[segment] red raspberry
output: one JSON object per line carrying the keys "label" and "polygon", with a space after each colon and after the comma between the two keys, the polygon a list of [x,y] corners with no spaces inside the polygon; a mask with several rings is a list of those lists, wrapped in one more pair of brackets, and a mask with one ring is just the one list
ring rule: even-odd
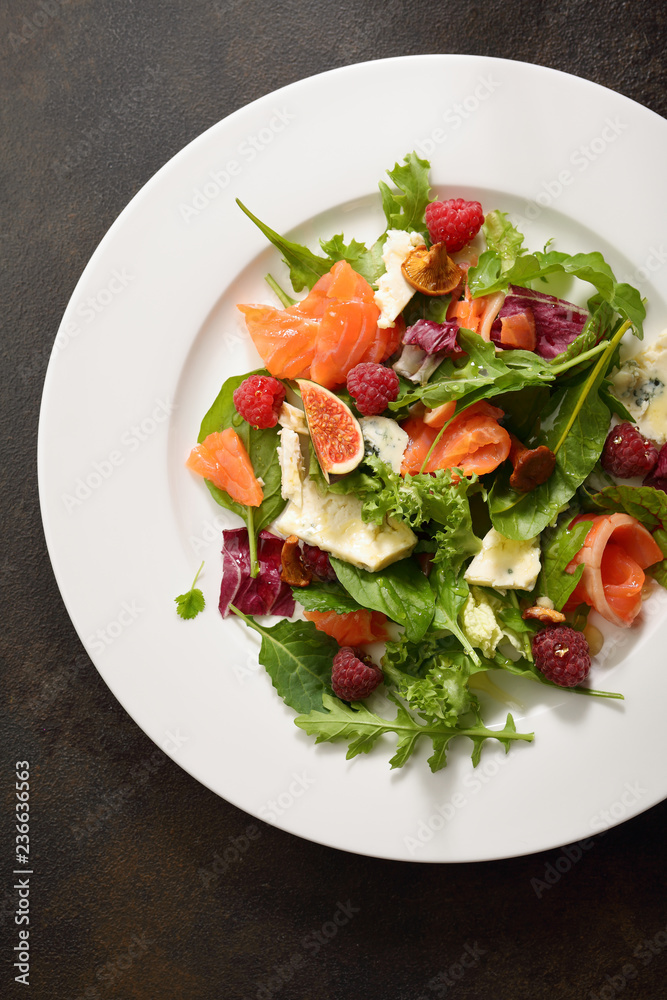
{"label": "red raspberry", "polygon": [[335,695],[342,700],[350,702],[362,700],[369,696],[382,681],[383,677],[381,669],[373,662],[371,658],[358,649],[347,646],[341,648],[338,653],[334,656],[332,670],[332,688]]}
{"label": "red raspberry", "polygon": [[303,543],[302,553],[304,562],[313,572],[320,579],[326,581],[336,581],[337,577],[331,565],[328,553],[316,546],[313,546]]}
{"label": "red raspberry", "polygon": [[285,389],[280,381],[270,376],[252,375],[243,381],[233,394],[234,404],[238,412],[245,420],[256,428],[263,429],[274,427],[278,420],[279,412],[285,397]]}
{"label": "red raspberry", "polygon": [[481,204],[475,201],[467,201],[459,198],[438,202],[432,202],[427,205],[425,211],[425,219],[432,244],[444,242],[448,253],[453,253],[461,249],[477,235],[484,221],[484,215]]}
{"label": "red raspberry", "polygon": [[560,686],[573,687],[582,682],[589,673],[591,661],[588,643],[583,633],[567,626],[546,627],[533,637],[532,648],[535,665],[548,679]]}
{"label": "red raspberry", "polygon": [[659,452],[657,464],[650,474],[643,480],[643,485],[655,488],[667,493],[667,444],[664,444]]}
{"label": "red raspberry", "polygon": [[630,478],[638,476],[647,476],[654,470],[658,461],[658,450],[650,440],[642,436],[636,427],[626,421],[613,427],[608,434],[601,456],[601,462],[603,469],[612,475],[621,478]]}
{"label": "red raspberry", "polygon": [[366,416],[380,414],[386,409],[388,403],[397,399],[399,391],[399,380],[396,372],[392,369],[377,363],[368,362],[356,365],[347,375],[347,389],[354,399],[357,408],[362,415]]}

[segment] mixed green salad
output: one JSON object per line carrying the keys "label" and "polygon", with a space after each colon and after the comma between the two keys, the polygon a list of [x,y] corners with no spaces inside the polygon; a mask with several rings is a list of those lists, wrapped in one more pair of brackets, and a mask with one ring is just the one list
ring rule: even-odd
{"label": "mixed green salad", "polygon": [[[614,481],[599,465],[612,420],[634,421],[612,390],[621,341],[626,334],[641,338],[645,309],[638,290],[617,280],[600,252],[569,254],[550,245],[531,251],[507,214],[487,209],[480,234],[452,258],[462,269],[462,282],[446,295],[412,289],[390,327],[396,334],[392,352],[379,362],[398,373],[398,393],[378,418],[361,414],[345,382],[327,388],[362,427],[363,453],[353,470],[337,475],[322,467],[313,429],[301,411],[307,367],[296,378],[253,338],[267,367],[254,373],[279,379],[287,394],[273,427],[255,427],[239,414],[233,397],[248,375],[229,377],[203,419],[198,441],[237,449],[232,456],[218,449],[217,462],[229,477],[216,480],[215,465],[198,469],[216,502],[239,516],[241,527],[223,532],[222,614],[234,614],[261,637],[259,657],[280,697],[297,713],[295,724],[318,741],[344,741],[349,759],[392,740],[391,768],[402,767],[422,740],[430,744],[429,766],[433,772],[445,767],[450,742],[461,735],[471,739],[474,766],[487,739],[504,744],[533,740],[533,733],[518,733],[511,713],[501,726],[486,727],[479,696],[503,699],[501,676],[508,674],[538,685],[557,686],[535,666],[532,644],[535,633],[548,626],[548,612],[565,612],[568,627],[585,633],[593,601],[581,582],[588,565],[580,556],[594,515],[630,514],[667,554],[667,494],[660,488]],[[293,288],[287,293],[270,274],[266,279],[282,305],[267,317],[291,316],[305,327],[299,305],[343,261],[370,287],[370,302],[387,270],[387,248],[395,233],[408,233],[414,247],[432,247],[424,212],[432,200],[428,162],[411,152],[379,185],[387,228],[371,246],[338,234],[322,240],[317,252],[282,237],[241,206],[282,255]],[[530,489],[516,489],[508,456],[490,471],[471,472],[475,462],[432,469],[428,463],[464,416],[485,403],[494,423],[526,449],[547,448],[555,460],[549,478]],[[366,700],[350,703],[333,695],[332,662],[342,645],[362,648],[382,670],[383,684]],[[536,344],[531,349],[502,341],[502,307],[526,298],[536,304]],[[405,468],[406,442],[416,447],[415,424],[450,402],[455,412],[436,424],[419,467]],[[497,314],[486,336],[455,319],[457,303],[489,302],[496,296]],[[574,306],[551,293],[554,279],[578,278],[591,288],[586,306]],[[285,536],[311,571],[297,585],[285,570]],[[259,502],[245,503],[230,481],[249,475],[260,485]],[[192,618],[204,605],[194,589],[178,598],[180,614]],[[567,692],[611,699],[623,695],[580,685]],[[649,571],[661,584],[667,580],[667,561],[660,560]],[[356,627],[370,629],[371,642],[354,642]],[[419,339],[406,335],[417,327]]]}

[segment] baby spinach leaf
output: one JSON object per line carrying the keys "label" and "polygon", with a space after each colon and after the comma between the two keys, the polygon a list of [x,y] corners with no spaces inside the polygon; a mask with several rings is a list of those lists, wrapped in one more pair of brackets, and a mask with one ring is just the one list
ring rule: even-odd
{"label": "baby spinach leaf", "polygon": [[445,322],[447,312],[452,295],[438,296],[429,296],[417,291],[412,297],[403,312],[406,327],[412,326],[420,319],[435,322],[441,324]]}
{"label": "baby spinach leaf", "polygon": [[292,587],[294,597],[307,611],[335,611],[339,613],[355,612],[361,609],[361,605],[348,595],[342,587],[336,583],[327,581],[328,582],[313,582],[306,587]]}
{"label": "baby spinach leaf", "polygon": [[663,587],[667,587],[667,530],[660,528],[653,533],[653,537],[666,558],[652,566],[648,571],[653,578]]}
{"label": "baby spinach leaf", "polygon": [[545,444],[557,456],[554,472],[546,482],[528,493],[519,493],[509,486],[510,471],[504,467],[498,474],[489,495],[489,510],[494,528],[508,538],[525,539],[537,536],[569,502],[571,498],[593,469],[601,453],[609,426],[610,414],[598,391],[606,374],[610,360],[630,324],[627,320],[616,331],[590,372],[585,371],[554,392],[542,414],[541,429],[530,443],[531,447]]}
{"label": "baby spinach leaf", "polygon": [[541,537],[540,542],[542,549],[542,567],[539,584],[541,594],[550,598],[557,610],[561,610],[582,576],[584,568],[583,564],[577,567],[572,574],[565,573],[566,568],[583,545],[590,526],[590,522],[580,522],[569,529],[573,514],[568,514],[558,527],[545,529]]}
{"label": "baby spinach leaf", "polygon": [[323,699],[331,690],[331,675],[332,661],[339,648],[335,640],[318,630],[312,622],[282,620],[270,628],[261,625],[253,618],[230,606],[230,610],[263,638],[258,661],[266,668],[277,691],[287,705],[299,712],[310,712],[323,707]]}
{"label": "baby spinach leaf", "polygon": [[332,557],[331,562],[338,579],[347,592],[362,606],[385,613],[390,619],[405,627],[407,637],[416,642],[426,633],[433,618],[435,607],[434,596],[428,581],[415,562],[410,559],[404,559],[390,565],[383,570],[373,573]]}
{"label": "baby spinach leaf", "polygon": [[552,522],[562,508],[567,504],[593,468],[602,450],[609,425],[609,411],[596,392],[588,393],[582,399],[582,387],[576,386],[556,391],[542,413],[542,430],[530,443],[531,448],[544,444],[556,453],[556,464],[553,474],[544,484],[527,493],[516,492],[509,485],[510,470],[504,467],[499,471],[489,494],[489,509],[493,526],[506,537],[514,539],[533,539]]}

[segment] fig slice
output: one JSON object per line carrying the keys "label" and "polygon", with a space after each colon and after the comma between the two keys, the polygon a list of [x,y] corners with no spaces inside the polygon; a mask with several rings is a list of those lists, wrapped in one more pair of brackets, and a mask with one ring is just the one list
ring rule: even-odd
{"label": "fig slice", "polygon": [[352,471],[361,461],[364,455],[364,440],[360,425],[348,406],[332,392],[311,380],[296,379],[300,388],[310,436],[322,470],[325,474],[345,474]]}
{"label": "fig slice", "polygon": [[403,276],[412,287],[426,295],[434,296],[447,294],[455,289],[460,283],[464,275],[463,270],[448,256],[445,242],[433,244],[430,249],[423,246],[418,247],[405,258],[401,267]]}

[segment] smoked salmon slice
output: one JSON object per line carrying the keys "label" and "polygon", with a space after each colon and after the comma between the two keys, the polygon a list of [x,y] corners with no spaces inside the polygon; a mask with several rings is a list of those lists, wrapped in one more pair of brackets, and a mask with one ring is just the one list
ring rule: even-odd
{"label": "smoked salmon slice", "polygon": [[516,313],[501,318],[500,344],[504,347],[517,348],[534,351],[537,341],[535,318],[532,309],[522,313]]}
{"label": "smoked salmon slice", "polygon": [[304,611],[305,618],[313,622],[317,628],[332,637],[342,646],[349,645],[354,646],[376,641],[385,641],[390,637],[385,627],[387,616],[381,612],[364,609],[356,611],[344,613],[333,611]]}
{"label": "smoked salmon slice", "polygon": [[446,315],[447,320],[455,319],[459,326],[479,334],[488,342],[491,338],[491,328],[504,302],[506,292],[502,291],[487,295],[483,295],[473,299],[467,286],[466,286],[464,299],[451,302]]}
{"label": "smoked salmon slice", "polygon": [[248,453],[239,436],[231,427],[219,432],[213,432],[192,450],[186,462],[187,467],[211,482],[230,496],[235,502],[254,507],[259,506],[263,499],[263,490],[255,475]]}
{"label": "smoked salmon slice", "polygon": [[647,529],[631,516],[623,513],[605,515],[580,515],[571,524],[590,519],[591,525],[583,546],[565,570],[571,574],[583,562],[584,568],[582,576],[563,609],[572,610],[582,603],[588,604],[609,622],[620,627],[629,627],[640,612],[642,602],[641,593],[645,578],[644,569],[663,559],[663,553]]}
{"label": "smoked salmon slice", "polygon": [[359,362],[383,362],[398,348],[403,330],[402,323],[386,329],[378,329],[379,307],[375,304],[373,288],[345,261],[339,261],[318,280],[304,300],[284,310],[264,305],[239,305],[255,347],[272,375],[279,378],[309,378],[328,389],[344,384],[348,372]]}
{"label": "smoked salmon slice", "polygon": [[[483,475],[494,470],[508,457],[511,445],[510,435],[498,422],[504,411],[482,400],[474,404],[452,420],[443,433],[430,456],[423,471],[431,473],[439,469],[458,467],[467,475]],[[419,473],[430,449],[440,432],[439,428],[427,425],[421,418],[412,417],[400,424],[409,436],[401,468],[401,475]]]}

